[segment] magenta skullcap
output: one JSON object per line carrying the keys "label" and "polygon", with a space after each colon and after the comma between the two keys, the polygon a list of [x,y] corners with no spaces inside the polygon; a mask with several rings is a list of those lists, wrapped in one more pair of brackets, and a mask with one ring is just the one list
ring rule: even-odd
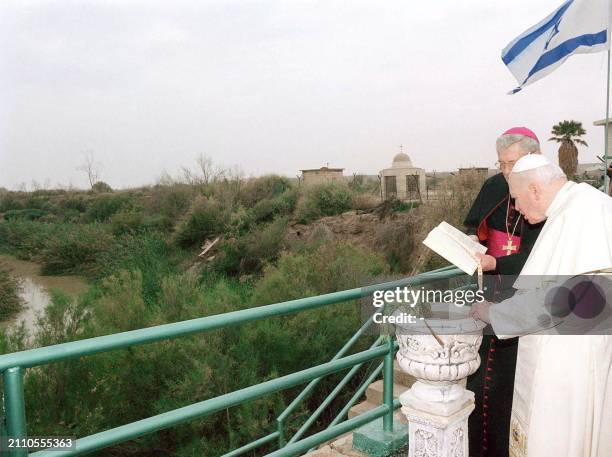
{"label": "magenta skullcap", "polygon": [[539,145],[539,140],[534,132],[528,128],[524,127],[513,127],[503,133],[502,136],[505,135],[521,135],[529,137],[535,140]]}

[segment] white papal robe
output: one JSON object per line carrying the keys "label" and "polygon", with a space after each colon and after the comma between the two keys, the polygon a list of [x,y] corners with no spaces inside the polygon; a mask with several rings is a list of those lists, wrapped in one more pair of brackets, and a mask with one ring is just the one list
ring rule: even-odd
{"label": "white papal robe", "polygon": [[497,335],[520,336],[514,390],[510,435],[510,457],[612,457],[612,337],[608,335],[555,335],[554,328],[535,333],[523,331],[535,322],[543,309],[534,309],[534,296],[540,295],[539,303],[543,303],[548,285],[543,280],[559,275],[597,274],[612,269],[612,198],[586,184],[568,182],[559,191],[546,213],[547,220],[514,287],[518,290],[513,298],[490,307],[491,324]]}

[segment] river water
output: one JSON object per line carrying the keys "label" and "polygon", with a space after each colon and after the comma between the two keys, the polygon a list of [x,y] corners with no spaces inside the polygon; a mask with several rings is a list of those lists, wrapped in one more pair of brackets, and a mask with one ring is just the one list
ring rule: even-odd
{"label": "river water", "polygon": [[37,313],[41,313],[50,302],[49,289],[60,289],[75,298],[81,293],[87,290],[89,286],[83,278],[74,276],[40,276],[40,266],[32,262],[19,260],[11,256],[0,255],[0,264],[3,264],[11,270],[11,274],[17,277],[21,280],[21,289],[20,294],[24,301],[24,307],[18,315],[6,321],[0,323],[0,325],[10,327],[24,321],[28,330],[33,330]]}

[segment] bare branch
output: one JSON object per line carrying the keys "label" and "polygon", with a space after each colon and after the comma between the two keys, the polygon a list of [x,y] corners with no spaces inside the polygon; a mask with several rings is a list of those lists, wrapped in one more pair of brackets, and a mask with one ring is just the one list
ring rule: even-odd
{"label": "bare branch", "polygon": [[94,185],[99,179],[99,166],[95,162],[94,158],[93,153],[89,152],[84,158],[84,163],[77,168],[78,171],[82,171],[86,174],[90,184],[90,186],[92,189]]}

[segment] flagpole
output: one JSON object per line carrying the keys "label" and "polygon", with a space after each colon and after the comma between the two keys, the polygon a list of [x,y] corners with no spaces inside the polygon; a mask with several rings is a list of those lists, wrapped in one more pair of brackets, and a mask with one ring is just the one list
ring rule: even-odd
{"label": "flagpole", "polygon": [[609,48],[607,54],[607,86],[606,103],[605,132],[605,139],[604,164],[604,168],[603,172],[604,180],[604,193],[609,194],[609,179],[607,175],[609,153],[608,151],[608,147],[609,113],[610,89],[610,67],[611,53]]}

